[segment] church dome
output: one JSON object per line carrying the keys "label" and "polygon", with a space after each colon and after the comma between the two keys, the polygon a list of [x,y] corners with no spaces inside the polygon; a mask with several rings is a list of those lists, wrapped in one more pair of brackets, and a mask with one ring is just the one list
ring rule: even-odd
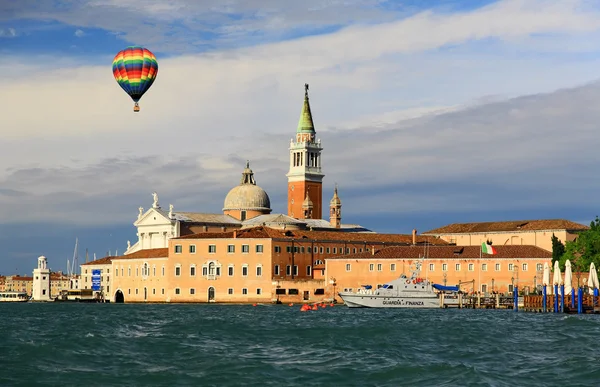
{"label": "church dome", "polygon": [[271,212],[269,195],[261,187],[257,186],[253,176],[253,172],[249,167],[249,163],[247,163],[244,171],[242,174],[241,184],[231,189],[225,198],[223,211],[240,210],[265,212]]}

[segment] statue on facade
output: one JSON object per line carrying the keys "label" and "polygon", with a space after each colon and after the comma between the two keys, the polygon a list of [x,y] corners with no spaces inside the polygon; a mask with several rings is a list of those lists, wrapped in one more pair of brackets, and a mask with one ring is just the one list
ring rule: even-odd
{"label": "statue on facade", "polygon": [[308,96],[309,84],[307,83],[305,83],[305,96]]}
{"label": "statue on facade", "polygon": [[130,240],[127,240],[127,249],[128,251],[131,247],[131,243]]}
{"label": "statue on facade", "polygon": [[140,206],[138,210],[139,210],[138,219],[138,220],[142,217],[143,213],[143,207]]}
{"label": "statue on facade", "polygon": [[158,194],[155,192],[152,193],[153,199],[153,208],[158,208],[160,207],[158,201]]}
{"label": "statue on facade", "polygon": [[173,204],[169,204],[169,212],[168,214],[169,218],[173,218],[173,210],[174,208]]}

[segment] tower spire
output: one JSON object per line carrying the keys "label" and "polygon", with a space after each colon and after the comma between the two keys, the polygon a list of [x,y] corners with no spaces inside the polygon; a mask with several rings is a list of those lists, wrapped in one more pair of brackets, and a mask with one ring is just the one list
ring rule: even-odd
{"label": "tower spire", "polygon": [[305,220],[306,219],[312,219],[312,215],[313,209],[314,206],[309,194],[310,190],[309,186],[306,193],[306,196],[303,202],[302,207]]}
{"label": "tower spire", "polygon": [[309,84],[305,82],[305,92],[304,101],[300,117],[297,128],[297,134],[310,134],[315,135],[315,130],[311,111],[310,106],[308,92],[309,88]]}
{"label": "tower spire", "polygon": [[330,202],[330,223],[332,227],[337,228],[341,228],[341,208],[342,206],[341,201],[338,195],[338,187],[336,182],[334,190],[334,194]]}

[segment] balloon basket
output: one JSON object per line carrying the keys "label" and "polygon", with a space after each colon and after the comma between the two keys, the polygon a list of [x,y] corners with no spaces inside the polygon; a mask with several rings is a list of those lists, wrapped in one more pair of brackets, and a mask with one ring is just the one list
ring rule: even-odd
{"label": "balloon basket", "polygon": [[134,112],[139,112],[140,110],[140,108],[138,104],[135,104],[135,105],[133,109]]}

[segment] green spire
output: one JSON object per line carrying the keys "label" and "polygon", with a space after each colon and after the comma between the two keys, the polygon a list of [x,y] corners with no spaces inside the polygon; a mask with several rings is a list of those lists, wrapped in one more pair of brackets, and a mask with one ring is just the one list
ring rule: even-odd
{"label": "green spire", "polygon": [[301,114],[298,125],[297,129],[297,133],[314,133],[315,131],[311,111],[309,101],[308,93],[309,85],[305,83],[305,96]]}

